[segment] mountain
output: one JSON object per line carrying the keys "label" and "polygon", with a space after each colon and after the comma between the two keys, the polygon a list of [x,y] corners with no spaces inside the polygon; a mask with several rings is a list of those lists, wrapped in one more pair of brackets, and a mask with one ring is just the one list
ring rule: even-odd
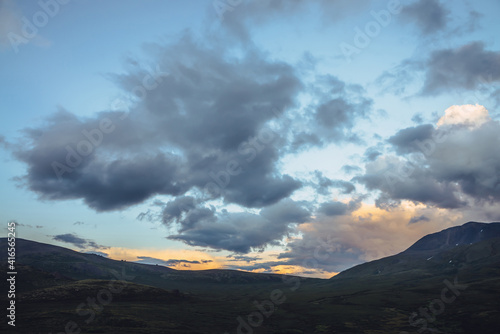
{"label": "mountain", "polygon": [[[123,334],[198,333],[268,333],[277,334],[361,333],[365,334],[440,333],[472,333],[497,334],[500,326],[500,248],[499,223],[468,223],[423,237],[402,253],[353,267],[330,279],[314,279],[226,270],[181,271],[159,266],[112,260],[97,255],[80,253],[59,247],[21,239],[17,240],[18,274],[16,284],[18,325],[15,332],[2,323],[0,331],[7,333],[119,333]],[[0,253],[0,260],[5,263],[6,255]],[[0,239],[0,245],[5,246],[5,239]],[[1,288],[8,291],[3,281]]]}
{"label": "mountain", "polygon": [[[131,281],[140,284],[144,284],[166,289],[173,289],[186,290],[191,292],[200,290],[205,291],[208,285],[212,289],[225,289],[228,284],[235,285],[276,283],[280,285],[283,280],[283,275],[273,274],[262,274],[233,270],[216,269],[204,270],[177,270],[158,265],[151,265],[132,262],[114,260],[98,255],[78,252],[58,246],[17,238],[16,243],[16,260],[18,265],[23,265],[31,272],[41,272],[54,278],[54,282],[58,280],[73,280],[96,279],[110,280],[117,279]],[[0,247],[7,250],[7,238],[0,238]],[[4,263],[7,259],[7,253],[3,251],[0,255],[0,261]],[[26,284],[23,289],[33,289],[36,285]],[[306,280],[314,281],[318,279],[310,278]]]}
{"label": "mountain", "polygon": [[482,241],[500,237],[500,222],[490,223],[469,222],[463,225],[449,228],[436,233],[430,234],[423,237],[406,250],[404,253],[409,254],[420,254],[428,253],[432,254],[462,245],[468,245]]}
{"label": "mountain", "polygon": [[489,267],[490,262],[497,263],[499,259],[498,244],[500,237],[500,223],[484,223],[470,222],[463,225],[449,228],[442,231],[424,236],[403,252],[392,256],[361,264],[340,273],[331,279],[336,279],[394,274],[411,273],[415,275],[434,275],[438,272],[451,272],[462,266],[482,265]]}

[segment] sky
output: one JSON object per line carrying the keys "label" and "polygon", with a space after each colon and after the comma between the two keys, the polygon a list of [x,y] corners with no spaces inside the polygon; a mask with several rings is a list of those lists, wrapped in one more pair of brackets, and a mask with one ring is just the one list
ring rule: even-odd
{"label": "sky", "polygon": [[134,1],[56,0],[24,1],[0,0],[0,157],[2,161],[0,184],[1,222],[17,221],[17,237],[53,244],[116,259],[194,270],[221,268],[327,278],[354,265],[401,252],[424,235],[471,221],[489,222],[500,221],[500,127],[498,110],[500,102],[499,1],[379,0],[262,0]]}

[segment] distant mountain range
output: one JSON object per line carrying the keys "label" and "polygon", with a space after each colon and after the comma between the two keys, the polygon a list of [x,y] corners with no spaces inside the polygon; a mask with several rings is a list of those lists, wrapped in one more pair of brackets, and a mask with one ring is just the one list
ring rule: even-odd
{"label": "distant mountain range", "polygon": [[[469,223],[425,236],[401,253],[355,266],[329,279],[318,279],[227,270],[178,271],[167,267],[112,260],[98,255],[80,253],[64,248],[22,239],[16,239],[18,324],[14,332],[3,323],[0,330],[7,333],[63,333],[70,320],[81,333],[319,333],[422,333],[427,332],[500,334],[500,223]],[[6,265],[7,257],[6,252],[1,252],[0,261]],[[7,250],[7,238],[0,238],[0,245]],[[92,306],[87,303],[100,300],[101,304]],[[2,291],[8,291],[4,280],[1,284]]]}
{"label": "distant mountain range", "polygon": [[[205,290],[205,286],[217,285],[278,282],[282,281],[281,275],[273,274],[262,274],[233,270],[216,269],[208,270],[176,270],[164,266],[144,264],[133,262],[114,260],[98,255],[78,252],[61,247],[18,238],[16,242],[16,252],[17,262],[34,270],[38,270],[50,275],[54,278],[54,282],[47,283],[48,287],[58,281],[94,279],[101,279],[105,280],[118,279],[130,280],[136,283],[150,285],[166,289],[182,289],[192,291]],[[7,261],[7,252],[1,252],[0,261]],[[6,238],[0,238],[0,246],[6,248]],[[41,285],[26,284],[26,289],[36,288]],[[23,280],[21,274],[19,279]]]}

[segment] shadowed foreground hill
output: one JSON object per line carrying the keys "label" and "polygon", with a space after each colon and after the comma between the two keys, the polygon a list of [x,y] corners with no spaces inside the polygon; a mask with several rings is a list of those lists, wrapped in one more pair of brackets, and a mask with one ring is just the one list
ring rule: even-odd
{"label": "shadowed foreground hill", "polygon": [[223,270],[195,271],[178,271],[163,267],[117,261],[25,240],[18,240],[19,283],[17,333],[65,333],[65,327],[76,333],[226,333],[378,333],[476,333],[497,334],[500,327],[500,250],[499,224],[468,223],[464,225],[426,236],[400,254],[356,266],[328,280],[314,279]]}

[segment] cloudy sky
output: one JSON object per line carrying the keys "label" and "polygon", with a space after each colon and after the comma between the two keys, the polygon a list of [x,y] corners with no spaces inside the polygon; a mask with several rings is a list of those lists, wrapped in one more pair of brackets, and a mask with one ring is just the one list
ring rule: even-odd
{"label": "cloudy sky", "polygon": [[500,220],[500,127],[498,110],[500,102],[499,1],[298,0],[120,1],[62,0],[20,1],[0,0],[0,137],[2,168],[0,183],[1,221],[17,220],[17,236],[119,259],[159,264],[179,269],[227,268],[328,277],[355,264],[400,252],[424,235],[473,220],[488,222]]}

